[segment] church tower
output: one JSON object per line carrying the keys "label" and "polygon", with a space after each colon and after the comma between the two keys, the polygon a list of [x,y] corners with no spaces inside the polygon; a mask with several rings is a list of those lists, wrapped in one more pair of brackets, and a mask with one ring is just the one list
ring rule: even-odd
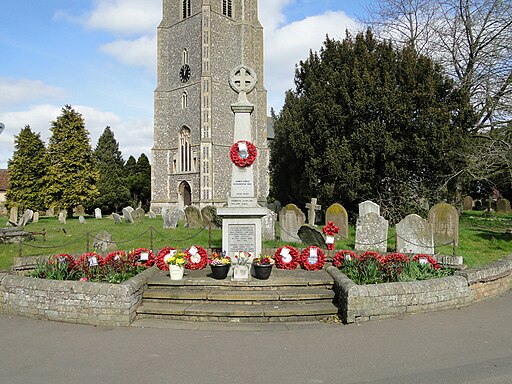
{"label": "church tower", "polygon": [[152,150],[152,211],[159,213],[166,208],[183,208],[188,205],[202,207],[209,205],[220,207],[226,203],[230,191],[231,166],[229,151],[233,143],[234,115],[230,106],[237,101],[237,94],[229,85],[230,72],[238,66],[245,65],[254,69],[258,80],[256,87],[248,96],[249,101],[255,106],[251,121],[251,133],[259,154],[255,163],[255,194],[260,204],[265,203],[269,187],[268,164],[266,96],[263,80],[263,29],[259,21],[257,0],[163,0],[163,19],[158,28],[158,82],[154,97],[154,146]]}

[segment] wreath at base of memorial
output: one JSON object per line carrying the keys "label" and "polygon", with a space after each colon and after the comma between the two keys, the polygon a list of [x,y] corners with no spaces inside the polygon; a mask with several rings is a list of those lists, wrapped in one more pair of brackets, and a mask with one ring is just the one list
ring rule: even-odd
{"label": "wreath at base of memorial", "polygon": [[[320,270],[322,269],[326,259],[325,254],[322,249],[316,246],[310,246],[302,251],[301,256],[301,266],[305,269],[311,271],[316,270]],[[316,250],[316,256],[313,254]]]}
{"label": "wreath at base of memorial", "polygon": [[344,261],[351,260],[355,260],[358,256],[356,252],[348,250],[342,250],[336,254],[333,260],[333,265],[338,268],[342,265]]}
{"label": "wreath at base of memorial", "polygon": [[105,262],[104,258],[100,255],[95,252],[90,252],[81,255],[76,264],[78,269],[82,270],[94,267],[100,267],[104,266]]}
{"label": "wreath at base of memorial", "polygon": [[275,264],[277,268],[287,270],[295,270],[300,263],[300,256],[298,251],[294,247],[290,246],[284,246],[279,248],[278,248],[274,255]]}
{"label": "wreath at base of memorial", "polygon": [[193,246],[188,249],[184,252],[188,261],[186,265],[185,264],[185,269],[192,270],[200,270],[205,268],[208,264],[208,256],[206,251],[202,247],[198,246]]}
{"label": "wreath at base of memorial", "polygon": [[174,251],[178,252],[177,251],[176,248],[168,247],[163,247],[158,253],[155,259],[155,263],[158,267],[161,270],[168,271],[169,269],[168,265],[164,260],[165,257]]}
{"label": "wreath at base of memorial", "polygon": [[143,248],[139,248],[128,253],[128,258],[133,265],[138,266],[144,266],[149,268],[155,264],[155,258],[154,254],[150,250]]}
{"label": "wreath at base of memorial", "polygon": [[[257,150],[254,144],[248,141],[240,140],[232,145],[230,152],[230,156],[231,160],[236,166],[241,167],[247,167],[253,164],[257,156]],[[248,154],[246,158],[242,158],[239,153],[239,143],[245,143],[247,147]]]}

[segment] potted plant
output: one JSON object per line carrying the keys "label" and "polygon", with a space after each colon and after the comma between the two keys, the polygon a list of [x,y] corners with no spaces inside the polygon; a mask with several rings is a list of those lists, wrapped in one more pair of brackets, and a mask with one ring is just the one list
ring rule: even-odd
{"label": "potted plant", "polygon": [[254,272],[254,276],[259,279],[264,280],[268,279],[270,275],[272,270],[272,266],[276,263],[272,256],[265,255],[261,255],[254,259],[253,262]]}
{"label": "potted plant", "polygon": [[172,252],[164,257],[164,261],[168,266],[171,280],[182,280],[184,273],[184,267],[188,260],[187,259],[185,253],[181,252]]}
{"label": "potted plant", "polygon": [[212,273],[212,276],[214,279],[221,280],[226,278],[230,268],[231,264],[231,258],[223,252],[222,254],[214,253],[211,256],[210,265]]}

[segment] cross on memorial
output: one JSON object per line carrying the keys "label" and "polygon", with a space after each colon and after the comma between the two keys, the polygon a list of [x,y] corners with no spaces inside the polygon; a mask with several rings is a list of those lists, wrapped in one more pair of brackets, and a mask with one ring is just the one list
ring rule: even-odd
{"label": "cross on memorial", "polygon": [[310,203],[306,203],[306,207],[308,210],[308,223],[311,225],[315,225],[316,210],[317,211],[321,210],[321,205],[317,205],[317,198],[312,198]]}

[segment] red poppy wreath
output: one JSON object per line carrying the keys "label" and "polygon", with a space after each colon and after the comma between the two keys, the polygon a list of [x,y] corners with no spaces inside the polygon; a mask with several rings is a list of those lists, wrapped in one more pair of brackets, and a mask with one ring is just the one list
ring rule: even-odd
{"label": "red poppy wreath", "polygon": [[313,270],[321,270],[324,264],[326,259],[325,254],[321,248],[314,246],[310,246],[303,250],[301,254],[301,264],[304,269],[312,271]]}
{"label": "red poppy wreath", "polygon": [[300,256],[298,252],[294,247],[290,246],[284,246],[279,248],[278,248],[274,255],[275,264],[277,268],[288,270],[293,270],[297,267],[300,262]]}
{"label": "red poppy wreath", "polygon": [[208,256],[206,251],[202,247],[196,246],[191,246],[185,253],[188,261],[184,268],[191,270],[198,270],[203,269],[207,266],[208,262]]}
{"label": "red poppy wreath", "polygon": [[132,264],[132,265],[150,267],[154,265],[155,261],[155,257],[153,253],[149,250],[145,248],[139,248],[132,251],[128,254],[128,258]]}
{"label": "red poppy wreath", "polygon": [[235,143],[234,143],[230,150],[230,156],[231,160],[236,166],[241,167],[247,167],[253,164],[257,156],[257,150],[254,144],[248,141],[241,140]]}

